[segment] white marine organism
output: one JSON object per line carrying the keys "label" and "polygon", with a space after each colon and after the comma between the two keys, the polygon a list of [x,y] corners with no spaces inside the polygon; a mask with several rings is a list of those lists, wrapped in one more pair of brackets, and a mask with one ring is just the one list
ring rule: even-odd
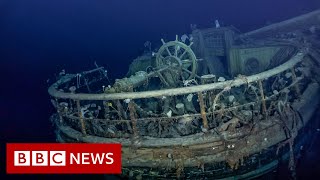
{"label": "white marine organism", "polygon": [[253,114],[252,115],[252,111],[246,110],[242,110],[241,113],[247,117],[249,117],[249,120],[251,118]]}
{"label": "white marine organism", "polygon": [[169,117],[172,117],[172,111],[170,110],[165,114]]}
{"label": "white marine organism", "polygon": [[228,99],[230,103],[234,101],[233,100],[236,98],[232,95],[231,94],[228,98]]}
{"label": "white marine organism", "polygon": [[274,90],[273,93],[275,95],[279,94],[280,93],[276,90]]}
{"label": "white marine organism", "polygon": [[215,20],[215,26],[216,28],[220,28],[220,25],[218,20]]}
{"label": "white marine organism", "polygon": [[184,108],[184,104],[180,103],[178,103],[177,105],[176,103],[176,108],[181,109],[179,108]]}
{"label": "white marine organism", "polygon": [[203,133],[207,133],[208,131],[209,130],[201,125],[201,130]]}
{"label": "white marine organism", "polygon": [[284,93],[290,93],[290,90],[287,88],[285,88],[281,91]]}
{"label": "white marine organism", "polygon": [[188,38],[189,39],[188,35],[184,34],[183,34],[180,39],[181,39],[181,40],[184,44]]}
{"label": "white marine organism", "polygon": [[143,77],[147,75],[147,72],[143,71],[139,71],[135,73],[138,77],[139,76]]}
{"label": "white marine organism", "polygon": [[289,72],[288,71],[285,75],[286,78],[290,78],[292,75],[293,74]]}
{"label": "white marine organism", "polygon": [[88,107],[86,106],[84,107],[83,107],[80,109],[82,117],[83,116],[88,112],[89,112]]}
{"label": "white marine organism", "polygon": [[129,99],[125,99],[124,102],[128,104],[131,100]]}
{"label": "white marine organism", "polygon": [[75,86],[71,86],[69,89],[70,92],[73,93],[76,91],[76,87]]}
{"label": "white marine organism", "polygon": [[190,34],[189,37],[189,41],[192,42],[193,40],[194,39],[192,34]]}
{"label": "white marine organism", "polygon": [[64,106],[67,107],[68,105],[68,103],[64,102],[59,103],[60,106]]}
{"label": "white marine organism", "polygon": [[185,114],[184,113],[183,118],[182,117],[179,121],[180,124],[184,125],[188,123],[192,122],[193,119],[192,116],[189,115],[189,114]]}
{"label": "white marine organism", "polygon": [[224,82],[226,79],[223,77],[219,77],[218,80],[218,82]]}
{"label": "white marine organism", "polygon": [[108,127],[107,130],[108,133],[115,134],[117,132],[117,128],[113,125],[112,125]]}
{"label": "white marine organism", "polygon": [[67,73],[65,73],[65,69],[62,69],[60,73],[59,71],[59,75],[61,76],[63,76]]}
{"label": "white marine organism", "polygon": [[317,30],[317,27],[313,25],[313,26],[310,27],[309,30],[312,34],[315,34]]}
{"label": "white marine organism", "polygon": [[191,102],[193,97],[193,94],[189,94],[187,97],[188,102]]}
{"label": "white marine organism", "polygon": [[64,102],[60,102],[62,103],[59,103],[59,105],[61,108],[61,110],[66,111],[68,110],[68,103]]}
{"label": "white marine organism", "polygon": [[194,79],[189,79],[191,80],[187,80],[183,81],[184,86],[188,86],[192,84],[193,82],[193,84],[197,84],[196,80]]}

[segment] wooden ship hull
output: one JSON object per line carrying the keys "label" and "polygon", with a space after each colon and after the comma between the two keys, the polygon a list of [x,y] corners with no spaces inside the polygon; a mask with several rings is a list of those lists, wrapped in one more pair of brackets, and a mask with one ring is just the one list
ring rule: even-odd
{"label": "wooden ship hull", "polygon": [[[177,40],[164,43],[155,57],[146,58],[146,66],[140,65],[131,66],[130,77],[117,80],[112,86],[105,86],[108,80],[106,72],[102,67],[76,74],[68,74],[63,76],[48,89],[57,112],[50,117],[56,128],[57,142],[109,143],[122,143],[122,176],[139,179],[144,178],[177,178],[194,179],[206,177],[220,179],[229,178],[244,179],[253,178],[269,172],[278,166],[279,161],[288,160],[290,169],[294,173],[296,157],[302,147],[307,145],[317,122],[312,116],[318,107],[320,101],[319,70],[320,61],[319,50],[320,46],[315,39],[320,37],[317,27],[313,26],[320,22],[320,10],[244,34],[238,34],[231,28],[195,30],[191,33],[195,39],[188,45]],[[223,57],[226,62],[228,76],[219,77],[221,72],[213,70],[207,65],[213,57]],[[212,37],[222,37],[213,43]],[[198,73],[206,68],[209,73]],[[141,71],[151,66],[150,70]],[[131,70],[134,66],[138,70]],[[141,63],[141,59],[135,62]]]}

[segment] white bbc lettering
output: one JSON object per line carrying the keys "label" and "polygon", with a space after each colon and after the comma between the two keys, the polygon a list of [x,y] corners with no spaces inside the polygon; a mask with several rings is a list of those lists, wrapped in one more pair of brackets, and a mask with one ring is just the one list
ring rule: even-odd
{"label": "white bbc lettering", "polygon": [[32,151],[32,166],[48,166],[48,151]]}
{"label": "white bbc lettering", "polygon": [[50,166],[66,166],[66,152],[64,151],[50,151]]}
{"label": "white bbc lettering", "polygon": [[14,151],[14,166],[30,166],[30,151]]}
{"label": "white bbc lettering", "polygon": [[14,166],[66,166],[66,151],[18,151],[14,151]]}

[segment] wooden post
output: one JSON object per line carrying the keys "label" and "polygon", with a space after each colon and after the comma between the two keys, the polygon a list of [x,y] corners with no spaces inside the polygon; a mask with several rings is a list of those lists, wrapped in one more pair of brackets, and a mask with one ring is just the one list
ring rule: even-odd
{"label": "wooden post", "polygon": [[82,133],[85,137],[87,135],[86,132],[85,125],[83,117],[84,119],[84,117],[81,111],[80,102],[80,100],[77,100],[77,104],[78,114],[80,120]]}
{"label": "wooden post", "polygon": [[263,89],[262,82],[261,80],[258,81],[260,92],[262,104],[262,108],[263,114],[265,117],[266,119],[267,115],[267,112],[265,98]]}
{"label": "wooden post", "polygon": [[209,129],[208,124],[208,123],[205,110],[204,98],[203,97],[202,92],[198,92],[199,105],[200,105],[201,116],[203,121],[203,129],[204,127],[207,131]]}

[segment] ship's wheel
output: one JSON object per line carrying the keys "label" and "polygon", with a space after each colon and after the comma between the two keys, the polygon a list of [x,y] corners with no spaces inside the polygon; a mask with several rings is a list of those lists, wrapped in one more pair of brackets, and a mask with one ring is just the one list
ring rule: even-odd
{"label": "ship's wheel", "polygon": [[163,72],[165,73],[164,77],[170,85],[173,85],[179,83],[178,81],[182,82],[186,80],[189,80],[194,78],[196,74],[197,64],[197,60],[195,55],[191,48],[192,42],[188,45],[178,40],[178,36],[176,35],[176,41],[165,42],[162,38],[161,40],[163,44],[158,51],[156,55],[156,65],[158,69],[164,68],[168,68]]}

